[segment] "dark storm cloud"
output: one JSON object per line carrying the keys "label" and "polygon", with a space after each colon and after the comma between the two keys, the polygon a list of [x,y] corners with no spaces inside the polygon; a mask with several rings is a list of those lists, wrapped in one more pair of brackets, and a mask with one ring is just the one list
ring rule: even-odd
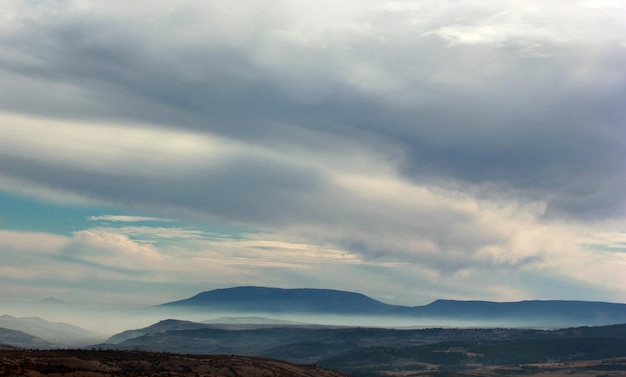
{"label": "dark storm cloud", "polygon": [[[542,266],[550,252],[554,260],[564,261],[573,230],[562,231],[562,218],[580,225],[590,220],[622,219],[626,201],[622,188],[626,182],[624,114],[626,49],[617,37],[624,28],[617,22],[600,22],[596,12],[578,5],[521,8],[513,2],[457,3],[368,2],[341,6],[317,5],[308,11],[284,3],[268,4],[262,1],[236,5],[218,2],[184,2],[172,11],[133,1],[128,10],[117,5],[73,7],[71,3],[46,3],[50,11],[24,17],[1,33],[0,78],[7,90],[0,91],[0,108],[8,112],[67,121],[89,136],[100,124],[122,126],[131,134],[138,129],[189,133],[239,145],[235,155],[216,162],[198,152],[173,161],[160,161],[158,153],[139,156],[122,148],[126,137],[107,138],[112,155],[118,153],[126,163],[97,163],[103,152],[93,153],[95,169],[87,163],[91,155],[76,145],[46,149],[41,135],[32,135],[31,156],[19,151],[2,151],[0,177],[12,177],[26,186],[66,192],[127,208],[181,210],[314,243],[340,246],[368,260],[416,263],[448,274],[493,266]],[[614,21],[614,10],[601,8],[599,16]],[[163,142],[164,160],[174,155]]]}
{"label": "dark storm cloud", "polygon": [[291,167],[280,162],[260,159],[232,161],[216,169],[199,168],[190,174],[180,175],[173,172],[164,174],[110,173],[93,172],[87,167],[74,167],[19,158],[4,155],[1,159],[0,168],[4,174],[20,180],[52,189],[78,193],[103,202],[128,205],[139,208],[177,209],[229,221],[252,223],[262,227],[288,223],[292,219],[300,219],[304,212],[313,216],[327,206],[324,201],[331,201],[333,193],[328,191],[328,184],[315,172]]}
{"label": "dark storm cloud", "polygon": [[[243,38],[243,44],[217,43],[214,36],[206,35],[207,42],[187,45],[164,26],[157,36],[123,19],[110,22],[93,14],[88,18],[71,17],[40,21],[2,39],[7,48],[1,64],[5,71],[20,75],[13,82],[36,79],[48,83],[62,82],[91,96],[88,116],[81,107],[45,105],[55,101],[56,93],[35,93],[36,102],[26,95],[16,99],[6,92],[3,102],[20,111],[36,113],[42,111],[61,117],[83,116],[105,119],[125,118],[160,123],[164,126],[203,130],[257,143],[278,146],[291,143],[315,150],[308,137],[316,134],[315,142],[330,144],[334,153],[340,153],[341,139],[348,138],[362,144],[365,150],[384,144],[404,174],[417,182],[492,185],[532,199],[547,200],[549,216],[611,217],[620,215],[625,201],[620,191],[626,177],[623,168],[623,111],[618,100],[626,94],[626,80],[609,83],[591,78],[577,81],[574,77],[576,70],[612,70],[624,60],[624,50],[602,51],[601,56],[591,58],[570,46],[555,46],[550,56],[523,55],[516,47],[451,45],[433,35],[382,43],[368,39],[350,40],[344,57],[325,50],[334,47],[332,40],[312,47],[308,54],[320,61],[309,63],[295,56],[291,73],[284,64],[275,69],[263,64],[247,50],[264,38]],[[354,63],[356,68],[362,63],[405,81],[403,90],[389,91],[382,95],[358,87],[342,75],[342,65]],[[410,45],[412,51],[404,51],[402,43]],[[19,60],[24,55],[33,59]]]}

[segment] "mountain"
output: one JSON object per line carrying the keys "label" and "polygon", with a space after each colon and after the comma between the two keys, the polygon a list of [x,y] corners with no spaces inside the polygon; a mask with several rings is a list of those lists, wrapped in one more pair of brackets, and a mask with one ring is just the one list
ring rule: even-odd
{"label": "mountain", "polygon": [[397,307],[383,303],[358,293],[325,289],[285,289],[248,286],[213,290],[200,293],[190,298],[163,304],[159,307],[175,307],[193,309],[258,313],[313,313],[336,314],[381,314]]}
{"label": "mountain", "polygon": [[248,286],[213,290],[200,293],[190,298],[163,304],[158,308],[182,308],[203,311],[215,311],[249,313],[335,314],[346,315],[373,315],[391,318],[416,319],[421,325],[452,326],[479,326],[542,327],[593,326],[626,323],[626,304],[584,301],[542,300],[511,302],[437,300],[427,305],[412,307],[386,304],[359,293],[324,289],[285,289]]}
{"label": "mountain", "polygon": [[341,343],[350,342],[357,339],[368,344],[376,344],[383,340],[395,339],[398,334],[402,335],[401,330],[376,329],[334,328],[285,327],[263,328],[240,330],[213,328],[206,324],[206,328],[154,332],[135,337],[116,344],[98,344],[91,347],[107,349],[138,350],[165,352],[204,354],[234,354],[254,356],[261,355],[263,351],[277,347],[304,342],[318,342]]}
{"label": "mountain", "polygon": [[56,343],[76,345],[84,345],[91,344],[102,339],[90,331],[76,326],[61,322],[50,322],[38,317],[31,317],[19,318],[3,314],[0,318],[0,327],[21,331],[39,338]]}
{"label": "mountain", "polygon": [[394,308],[389,314],[422,318],[442,318],[465,321],[491,322],[496,321],[514,326],[552,326],[557,327],[591,325],[595,326],[622,323],[626,323],[626,304],[582,301],[540,300],[512,302],[438,300],[424,306]]}
{"label": "mountain", "polygon": [[172,319],[168,319],[159,322],[148,327],[140,329],[128,330],[114,335],[108,339],[107,339],[105,343],[112,344],[120,343],[126,340],[139,337],[147,334],[151,334],[175,330],[192,330],[205,328],[209,328],[211,325],[187,321],[176,320]]}
{"label": "mountain", "polygon": [[63,305],[67,305],[65,301],[58,299],[54,297],[51,296],[41,300],[40,302],[46,304],[57,305],[61,306]]}
{"label": "mountain", "polygon": [[104,342],[107,344],[118,344],[128,340],[141,337],[145,335],[164,334],[173,331],[180,331],[208,329],[221,330],[250,330],[280,328],[295,328],[323,329],[338,328],[335,326],[329,326],[300,323],[289,321],[277,320],[260,317],[221,317],[216,319],[205,321],[201,323],[172,319],[163,320],[150,326],[139,329],[127,330],[112,336]]}
{"label": "mountain", "polygon": [[41,348],[45,349],[54,347],[55,345],[42,339],[33,336],[28,334],[21,331],[10,329],[0,327],[0,344],[5,345],[22,348],[27,348],[32,349],[37,348]]}

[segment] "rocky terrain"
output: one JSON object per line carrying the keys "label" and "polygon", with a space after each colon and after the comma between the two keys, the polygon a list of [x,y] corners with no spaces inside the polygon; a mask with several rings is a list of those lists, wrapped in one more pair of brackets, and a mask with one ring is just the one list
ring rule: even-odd
{"label": "rocky terrain", "polygon": [[271,359],[226,355],[188,355],[164,353],[92,350],[20,350],[10,347],[0,347],[0,376],[28,376],[32,377],[47,376],[82,377],[147,376],[175,376],[266,377],[341,377],[346,375],[311,365],[297,365]]}
{"label": "rocky terrain", "polygon": [[[159,376],[180,377],[190,376],[225,377],[347,377],[347,375],[312,365],[299,365],[271,359],[228,355],[193,355],[149,352],[106,350],[24,350],[9,346],[0,345],[0,376],[22,376],[39,377],[44,376],[67,377]],[[354,375],[410,377],[494,377],[498,376],[517,377],[545,377],[549,376],[588,377],[626,377],[626,358],[615,358],[573,361],[549,361],[538,363],[503,365],[480,365],[467,369],[443,368],[435,364],[423,363],[419,365],[408,363],[397,363],[375,373],[358,373]],[[459,349],[450,352],[463,352]]]}

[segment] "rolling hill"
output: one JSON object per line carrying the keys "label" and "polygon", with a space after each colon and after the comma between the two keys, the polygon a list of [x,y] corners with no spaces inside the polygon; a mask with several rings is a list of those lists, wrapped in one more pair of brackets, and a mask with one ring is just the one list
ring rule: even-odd
{"label": "rolling hill", "polygon": [[113,344],[120,343],[126,340],[136,338],[147,334],[151,334],[175,330],[195,330],[209,327],[208,324],[186,321],[167,319],[142,329],[127,330],[114,335],[105,341],[107,343],[111,343]]}
{"label": "rolling hill", "polygon": [[[626,324],[597,327],[582,327],[553,330],[488,328],[482,329],[437,328],[404,330],[379,328],[314,328],[282,327],[247,330],[232,330],[205,328],[148,333],[116,344],[101,344],[93,347],[106,349],[203,354],[234,354],[279,359],[302,364],[315,364],[357,376],[387,375],[399,367],[415,371],[472,370],[478,367],[546,363],[567,363],[589,360],[611,359],[603,363],[606,367],[626,369]],[[176,327],[180,325],[187,326],[183,321],[172,321],[168,326]],[[624,358],[623,362],[615,364],[616,358]]]}

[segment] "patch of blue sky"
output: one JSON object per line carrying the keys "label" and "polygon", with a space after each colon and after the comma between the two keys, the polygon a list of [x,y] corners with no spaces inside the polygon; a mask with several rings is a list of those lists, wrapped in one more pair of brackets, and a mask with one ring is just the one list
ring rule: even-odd
{"label": "patch of blue sky", "polygon": [[172,218],[157,217],[134,210],[126,210],[110,206],[103,206],[83,204],[56,203],[51,201],[46,201],[9,192],[0,191],[0,229],[16,231],[35,232],[42,232],[68,236],[78,231],[91,228],[100,227],[123,229],[135,229],[135,232],[128,231],[128,236],[132,239],[141,240],[158,239],[162,242],[167,239],[194,238],[219,238],[242,239],[248,235],[258,232],[253,229],[235,225],[206,221]]}
{"label": "patch of blue sky", "polygon": [[[62,203],[56,203],[49,201],[43,201],[30,197],[22,196],[12,193],[0,191],[0,228],[5,230],[43,232],[64,235],[68,235],[74,232],[88,227],[86,220],[87,216],[105,211],[102,207]],[[106,209],[107,212],[112,212],[111,209]]]}

